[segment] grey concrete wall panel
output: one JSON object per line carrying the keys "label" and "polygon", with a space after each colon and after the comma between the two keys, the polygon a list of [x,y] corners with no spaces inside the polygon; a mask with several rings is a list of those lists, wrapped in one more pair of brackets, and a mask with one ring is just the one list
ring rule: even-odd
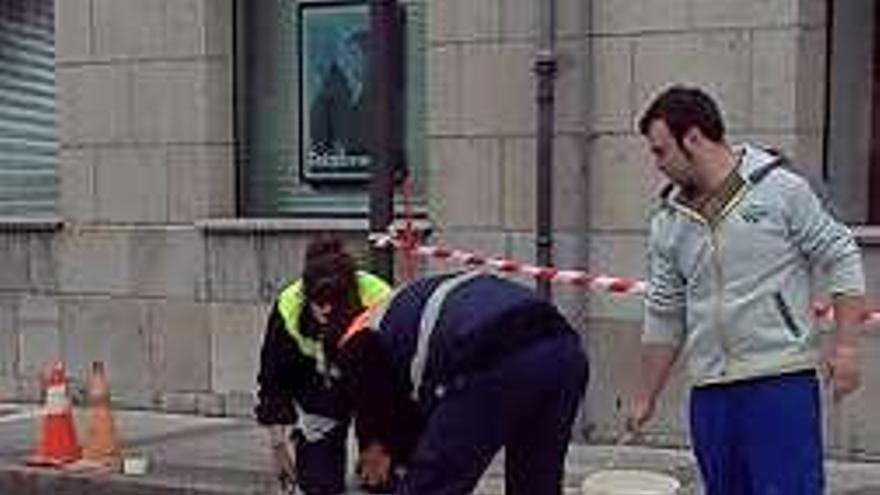
{"label": "grey concrete wall panel", "polygon": [[66,231],[58,240],[59,266],[59,291],[64,294],[131,294],[129,254],[130,252],[131,232],[124,230],[75,230]]}
{"label": "grey concrete wall panel", "polygon": [[792,90],[796,85],[798,62],[797,46],[799,33],[793,30],[783,31],[759,32],[754,34],[753,77],[753,85],[752,120],[755,127],[763,129],[791,129],[795,127],[797,115],[797,92]]}
{"label": "grey concrete wall panel", "polygon": [[566,135],[557,137],[554,141],[554,158],[553,171],[554,175],[553,198],[553,224],[555,229],[565,232],[570,231],[583,231],[589,228],[589,217],[585,214],[589,209],[589,196],[583,192],[590,189],[590,169],[588,159],[588,150],[581,135]]}
{"label": "grey concrete wall panel", "polygon": [[[532,68],[532,60],[535,48],[529,43],[517,43],[515,44],[467,44],[462,47],[462,83],[464,88],[462,110],[462,132],[468,135],[495,135],[503,133],[529,133],[535,130],[534,107],[530,104],[534,99],[535,84]],[[504,84],[498,84],[497,74],[505,74]]]}
{"label": "grey concrete wall panel", "polygon": [[225,395],[225,399],[224,403],[226,416],[246,418],[254,418],[254,414],[253,409],[255,405],[256,401],[254,392],[230,392]]}
{"label": "grey concrete wall panel", "polygon": [[129,391],[145,392],[155,389],[157,382],[157,371],[152,361],[153,349],[156,339],[149,321],[148,307],[144,301],[106,297],[67,298],[61,302],[62,357],[73,377],[84,380],[91,363],[96,360],[103,361],[112,380],[114,395],[125,394]]}
{"label": "grey concrete wall panel", "polygon": [[753,127],[761,130],[810,131],[820,131],[824,125],[825,97],[826,86],[824,57],[816,57],[815,53],[821,53],[825,50],[826,38],[825,30],[817,28],[808,30],[787,29],[755,32],[753,40],[753,94],[752,111]]}
{"label": "grey concrete wall panel", "polygon": [[161,410],[171,413],[188,414],[195,414],[197,410],[197,394],[189,392],[168,392],[161,394],[159,401]]}
{"label": "grey concrete wall panel", "polygon": [[225,396],[213,393],[196,393],[195,410],[196,414],[204,416],[212,416],[217,417],[223,415],[225,410]]}
{"label": "grey concrete wall panel", "polygon": [[862,257],[865,268],[867,291],[868,294],[880,294],[880,244],[873,242],[869,244],[862,244]]}
{"label": "grey concrete wall panel", "polygon": [[[581,135],[562,135],[554,139],[554,170],[553,213],[554,228],[560,231],[582,230],[588,228],[589,217],[585,213],[589,207],[590,196],[584,193],[589,187],[588,150]],[[503,140],[502,165],[503,226],[508,229],[521,230],[533,230],[535,225],[536,189],[535,140],[531,138],[507,138]]]}
{"label": "grey concrete wall panel", "polygon": [[684,30],[689,27],[690,14],[689,9],[691,0],[644,0],[636,2],[629,0],[595,0],[591,2],[593,10],[591,14],[593,33],[602,35],[611,34],[644,35],[650,33]]}
{"label": "grey concrete wall panel", "polygon": [[[464,48],[459,44],[444,44],[429,47],[427,55],[427,107],[429,108],[427,129],[430,136],[454,135],[461,133],[463,124],[462,120],[465,90],[462,81],[463,73],[462,66],[463,52]],[[431,5],[443,4],[443,2],[430,2]]]}
{"label": "grey concrete wall panel", "polygon": [[[503,41],[510,41],[535,40],[538,35],[538,18],[537,9],[538,3],[530,0],[506,0],[501,3],[501,36]],[[434,3],[444,3],[442,2],[431,2]]]}
{"label": "grey concrete wall panel", "polygon": [[693,0],[690,8],[693,26],[699,28],[709,27],[714,28],[745,28],[795,26],[801,21],[799,14],[805,5],[823,3],[810,0],[801,1],[795,0]]}
{"label": "grey concrete wall panel", "polygon": [[[592,109],[593,103],[590,99],[589,85],[593,75],[589,68],[592,55],[589,49],[592,40],[580,37],[572,40],[562,39],[556,45],[556,54],[558,62],[555,92],[555,103],[554,112],[555,116],[554,131],[557,136],[564,135],[583,134],[588,128],[588,118]],[[532,71],[534,71],[535,54],[531,53],[529,63]],[[529,110],[531,115],[535,115],[535,109],[533,105]]]}
{"label": "grey concrete wall panel", "polygon": [[113,386],[114,395],[130,396],[132,392],[144,393],[152,390],[156,387],[155,370],[151,362],[152,358],[154,341],[149,324],[147,307],[143,301],[105,297],[68,298],[61,303],[62,341],[63,347],[62,354],[71,376],[77,379],[82,384],[93,361],[104,361]]}
{"label": "grey concrete wall panel", "polygon": [[131,65],[75,65],[71,66],[59,65],[56,70],[58,97],[59,139],[61,146],[89,144],[108,144],[130,141],[135,138],[132,113],[133,69]]}
{"label": "grey concrete wall panel", "polygon": [[68,221],[82,223],[93,223],[97,217],[97,209],[95,189],[97,157],[95,151],[89,148],[63,148],[59,150],[57,172],[59,184],[58,191],[59,195],[58,204],[59,213]]}
{"label": "grey concrete wall panel", "polygon": [[158,390],[204,392],[210,389],[211,362],[211,338],[209,325],[210,315],[207,307],[203,304],[171,300],[149,304],[149,333],[153,341],[152,371],[154,384]]}
{"label": "grey concrete wall panel", "polygon": [[167,4],[177,3],[164,0],[92,0],[94,52],[97,57],[109,59],[162,56],[166,54],[165,27]]}
{"label": "grey concrete wall panel", "polygon": [[36,233],[28,236],[29,278],[29,286],[31,291],[40,294],[52,294],[57,293],[58,285],[58,265],[56,237],[52,234]]}
{"label": "grey concrete wall panel", "polygon": [[131,234],[129,265],[132,292],[140,296],[189,300],[202,300],[205,296],[205,260],[204,241],[199,231],[189,227],[167,227],[152,229],[141,229]]}
{"label": "grey concrete wall panel", "polygon": [[860,361],[863,367],[863,388],[858,391],[856,396],[846,399],[841,403],[828,405],[833,413],[836,409],[844,408],[848,411],[849,431],[842,444],[847,447],[848,453],[864,456],[869,456],[875,460],[880,460],[880,426],[877,421],[877,412],[880,407],[880,386],[876,379],[880,374],[880,340],[875,332],[864,339],[864,343],[861,347],[861,356]]}
{"label": "grey concrete wall panel", "polygon": [[138,63],[133,70],[133,99],[134,129],[139,140],[156,141],[170,143],[230,143],[232,138],[232,65],[226,59],[184,60],[161,60]]}
{"label": "grey concrete wall panel", "polygon": [[151,147],[147,148],[113,148],[99,149],[97,153],[97,174],[95,184],[98,207],[98,220],[110,223],[162,223],[168,220],[168,185],[165,155],[161,148]]}
{"label": "grey concrete wall panel", "polygon": [[208,299],[212,301],[250,301],[259,300],[261,293],[260,266],[258,250],[258,240],[254,237],[245,237],[234,235],[219,235],[206,237],[207,275],[207,289]]}
{"label": "grey concrete wall panel", "polygon": [[47,365],[62,358],[62,318],[59,300],[51,296],[24,296],[19,299],[15,324],[17,329],[18,341],[16,345],[19,358],[17,365],[16,374],[22,381],[22,385],[25,389],[34,391],[38,382],[38,377]]}
{"label": "grey concrete wall panel", "polygon": [[219,304],[211,304],[211,390],[218,393],[249,392],[256,390],[256,377],[259,367],[259,355],[266,323],[271,304]]}
{"label": "grey concrete wall panel", "polygon": [[592,66],[596,70],[591,70],[586,87],[581,89],[589,93],[585,96],[588,115],[587,125],[592,132],[634,132],[636,119],[633,99],[634,83],[634,73],[633,62],[635,42],[631,37],[596,37],[589,40]]}
{"label": "grey concrete wall panel", "polygon": [[164,54],[170,56],[219,55],[227,55],[231,53],[231,23],[229,18],[233,8],[231,0],[178,0],[173,2],[166,2],[164,16],[165,45]]}
{"label": "grey concrete wall panel", "polygon": [[201,8],[204,16],[204,31],[203,44],[205,54],[209,56],[220,55],[231,56],[233,52],[234,10],[234,0],[202,0]]}
{"label": "grey concrete wall panel", "polygon": [[473,0],[467,1],[453,0],[454,7],[457,21],[455,24],[458,28],[459,40],[471,42],[486,41],[497,41],[500,36],[502,0]]}
{"label": "grey concrete wall panel", "polygon": [[[18,304],[17,299],[13,296],[5,296],[0,299],[0,377],[7,379],[12,379],[18,375],[20,358],[19,353],[19,328],[17,320]],[[7,390],[0,389],[0,397],[3,397],[3,392],[11,392]]]}
{"label": "grey concrete wall panel", "polygon": [[15,290],[24,291],[29,289],[30,282],[29,278],[29,255],[28,251],[29,243],[29,238],[28,234],[11,232],[0,235],[0,257],[3,261],[3,268],[0,272],[0,290]]}
{"label": "grey concrete wall panel", "polygon": [[212,218],[227,218],[235,216],[235,167],[233,145],[182,145],[169,147],[167,152],[169,217],[171,223],[189,222]]}
{"label": "grey concrete wall panel", "polygon": [[[825,57],[817,57],[816,54],[824,52],[827,42],[826,30],[823,25],[800,31],[797,40],[797,65],[795,79],[792,83],[795,89],[796,97],[796,122],[795,131],[799,133],[809,133],[815,136],[823,134],[825,125],[825,95],[827,90],[826,71],[827,61]],[[822,2],[809,2],[818,4]],[[816,142],[821,144],[822,140]]]}
{"label": "grey concrete wall panel", "polygon": [[495,138],[476,138],[472,139],[437,139],[430,143],[430,160],[434,167],[429,186],[429,208],[441,218],[446,229],[461,226],[499,227],[501,218],[500,184],[501,160],[500,140]]}
{"label": "grey concrete wall panel", "polygon": [[143,389],[127,387],[117,387],[112,376],[109,378],[111,382],[111,400],[113,405],[120,409],[153,410],[160,410],[160,403],[158,392],[152,389]]}
{"label": "grey concrete wall panel", "polygon": [[459,33],[460,29],[457,21],[458,5],[458,1],[429,1],[427,4],[428,10],[427,15],[429,24],[428,29],[428,37],[429,43],[435,43],[455,41],[460,37]]}
{"label": "grey concrete wall panel", "polygon": [[91,36],[91,0],[55,0],[55,14],[56,60],[61,63],[86,60],[90,57],[92,49]]}
{"label": "grey concrete wall panel", "polygon": [[511,138],[503,139],[501,170],[503,178],[502,198],[503,202],[502,211],[502,224],[508,229],[520,231],[530,231],[534,229],[536,224],[536,146],[534,137]]}
{"label": "grey concrete wall panel", "polygon": [[634,135],[615,135],[599,135],[588,143],[588,157],[590,180],[590,190],[588,194],[590,222],[591,228],[606,230],[646,230],[649,216],[655,205],[664,180],[651,163],[643,139]]}

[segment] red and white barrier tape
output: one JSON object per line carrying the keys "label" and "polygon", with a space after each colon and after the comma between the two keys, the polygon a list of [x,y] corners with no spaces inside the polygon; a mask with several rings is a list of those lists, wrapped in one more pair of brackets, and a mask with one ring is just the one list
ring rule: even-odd
{"label": "red and white barrier tape", "polygon": [[399,239],[387,234],[370,234],[370,241],[378,247],[391,247],[401,250],[411,250],[424,257],[456,262],[471,267],[485,266],[503,273],[520,273],[539,279],[568,284],[593,291],[601,291],[619,294],[643,294],[646,288],[646,283],[639,280],[627,278],[603,276],[594,276],[582,271],[572,270],[563,270],[550,267],[542,267],[504,258],[484,256],[474,253],[456,249],[449,249],[437,246],[419,245],[409,247]]}
{"label": "red and white barrier tape", "polygon": [[[551,267],[542,267],[504,258],[484,256],[476,253],[430,245],[410,245],[389,234],[370,234],[369,241],[378,247],[390,247],[400,250],[408,250],[424,257],[456,262],[471,267],[485,266],[503,273],[518,273],[528,275],[534,278],[571,285],[592,291],[626,295],[643,295],[647,288],[647,283],[641,280],[601,275],[591,275],[583,271],[558,269]],[[816,304],[813,309],[816,319],[833,319],[833,308],[826,304]],[[865,314],[865,325],[880,325],[880,311],[872,311]]]}

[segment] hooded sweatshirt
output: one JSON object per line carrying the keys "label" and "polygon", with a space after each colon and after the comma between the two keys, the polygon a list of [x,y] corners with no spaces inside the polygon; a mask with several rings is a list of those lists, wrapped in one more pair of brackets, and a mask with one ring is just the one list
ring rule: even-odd
{"label": "hooded sweatshirt", "polygon": [[649,288],[646,298],[643,343],[680,345],[687,360],[689,373],[695,385],[722,383],[811,369],[818,365],[818,330],[811,311],[813,288],[832,294],[864,294],[864,280],[860,252],[849,230],[827,213],[806,180],[786,167],[778,155],[747,145],[734,148],[740,159],[727,184],[732,187],[710,219],[688,206],[679,187],[669,188],[652,219],[649,240]]}

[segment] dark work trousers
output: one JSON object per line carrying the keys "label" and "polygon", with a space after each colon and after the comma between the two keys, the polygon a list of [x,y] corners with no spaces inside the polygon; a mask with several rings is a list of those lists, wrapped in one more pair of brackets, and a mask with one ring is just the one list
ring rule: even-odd
{"label": "dark work trousers", "polygon": [[409,495],[454,495],[471,493],[490,462],[501,447],[505,448],[506,495],[561,495],[566,455],[572,427],[585,389],[588,375],[588,364],[578,336],[572,332],[536,341],[529,347],[503,358],[488,368],[469,376],[462,376],[438,402],[431,413],[406,473],[395,493]]}
{"label": "dark work trousers", "polygon": [[819,387],[816,374],[811,371],[749,380],[734,383],[694,388],[691,394],[691,432],[696,456],[708,495],[821,495],[824,491],[824,480]]}
{"label": "dark work trousers", "polygon": [[294,430],[293,434],[297,481],[299,488],[305,495],[337,495],[345,492],[345,484],[347,461],[347,442],[350,418],[342,414],[342,391],[337,388],[331,388],[319,393],[310,395],[302,399],[302,406],[307,412],[333,418],[339,423],[319,440],[307,441],[299,431]]}

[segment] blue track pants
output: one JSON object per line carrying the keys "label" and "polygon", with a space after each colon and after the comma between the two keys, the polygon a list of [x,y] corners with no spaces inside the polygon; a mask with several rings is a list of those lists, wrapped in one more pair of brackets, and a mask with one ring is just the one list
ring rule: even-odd
{"label": "blue track pants", "polygon": [[578,336],[572,332],[542,340],[503,359],[484,370],[461,378],[461,383],[449,391],[433,409],[407,472],[397,490],[397,495],[470,495],[483,472],[500,449],[505,447],[505,494],[510,495],[560,495],[566,454],[572,428],[587,381],[587,361]]}
{"label": "blue track pants", "polygon": [[815,372],[809,371],[733,383],[695,388],[691,395],[691,433],[695,452],[706,489],[706,495],[822,495],[824,488],[824,479],[819,386]]}

